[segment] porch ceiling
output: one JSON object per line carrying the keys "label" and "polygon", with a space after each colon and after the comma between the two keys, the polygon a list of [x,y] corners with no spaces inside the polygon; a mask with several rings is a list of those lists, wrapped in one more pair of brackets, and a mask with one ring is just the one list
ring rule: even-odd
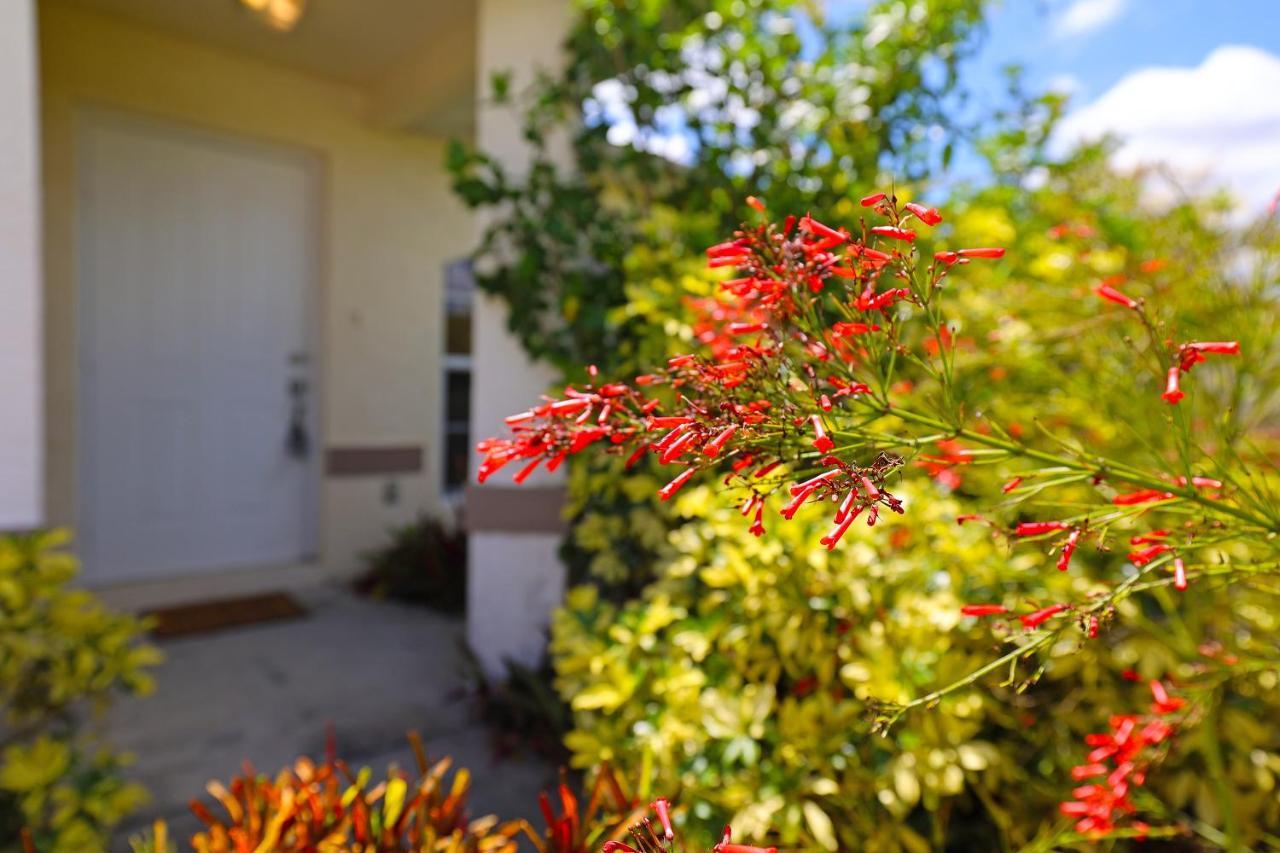
{"label": "porch ceiling", "polygon": [[430,132],[464,132],[471,126],[475,87],[476,0],[309,0],[305,13],[292,31],[282,33],[271,29],[237,0],[44,0],[93,10],[297,70],[367,89],[371,97],[371,117],[377,121]]}

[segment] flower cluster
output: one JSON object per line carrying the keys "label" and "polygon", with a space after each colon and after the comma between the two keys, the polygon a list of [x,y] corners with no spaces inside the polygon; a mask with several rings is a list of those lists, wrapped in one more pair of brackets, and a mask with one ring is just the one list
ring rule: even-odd
{"label": "flower cluster", "polygon": [[[885,486],[902,467],[903,457],[861,441],[846,442],[839,425],[855,417],[872,417],[889,409],[887,391],[872,386],[868,366],[906,350],[900,305],[925,308],[950,267],[1003,256],[1002,248],[979,248],[937,252],[923,282],[914,275],[914,224],[934,227],[944,218],[938,209],[912,203],[900,207],[887,193],[864,197],[861,205],[890,224],[863,225],[859,236],[807,216],[741,228],[733,238],[706,250],[710,268],[734,268],[735,276],[722,282],[723,299],[697,305],[696,337],[710,353],[673,356],[662,369],[627,381],[596,385],[594,368],[590,382],[507,419],[510,437],[486,439],[477,446],[484,457],[476,472],[481,482],[512,462],[521,463],[513,478],[521,483],[541,465],[554,471],[566,457],[599,444],[626,456],[628,468],[647,456],[680,469],[658,493],[667,501],[699,473],[720,470],[756,536],[765,533],[765,508],[772,497],[782,496],[776,512],[789,520],[805,505],[832,504],[832,526],[820,543],[833,549],[858,518],[874,527],[882,509],[902,514],[903,505]],[[954,468],[970,461],[969,451],[952,438],[935,441],[936,452],[918,462],[939,481],[955,489],[961,481]],[[953,343],[945,328],[921,341],[920,352],[934,356]],[[753,199],[750,204],[763,213],[763,203]]]}
{"label": "flower cluster", "polygon": [[[1149,684],[1153,697],[1150,715],[1117,715],[1110,718],[1108,732],[1087,735],[1085,741],[1091,748],[1084,763],[1072,768],[1072,779],[1085,783],[1072,790],[1072,798],[1060,804],[1062,814],[1076,819],[1075,830],[1084,835],[1102,835],[1114,829],[1118,821],[1137,811],[1130,797],[1133,790],[1145,784],[1148,766],[1159,757],[1159,751],[1174,734],[1177,724],[1166,719],[1183,708],[1185,700],[1170,695],[1162,682],[1153,679]],[[1140,833],[1148,828],[1143,822],[1135,822],[1132,827]]]}
{"label": "flower cluster", "polygon": [[[1181,380],[1196,364],[1206,361],[1206,355],[1238,355],[1240,351],[1239,341],[1216,341],[1212,342],[1187,342],[1171,350],[1170,363],[1165,376],[1165,388],[1161,398],[1171,405],[1176,405],[1186,396],[1181,387]],[[1143,304],[1120,291],[1116,286],[1124,281],[1124,276],[1116,276],[1103,281],[1095,287],[1095,293],[1101,298],[1139,313],[1143,313]],[[1146,270],[1153,271],[1159,267],[1146,266]]]}
{"label": "flower cluster", "polygon": [[1205,361],[1208,354],[1227,355],[1239,355],[1241,346],[1237,340],[1227,342],[1189,342],[1182,345],[1175,352],[1175,363],[1168,368],[1166,380],[1166,388],[1161,397],[1169,404],[1176,404],[1186,396],[1181,389],[1181,376],[1189,372],[1196,364]]}

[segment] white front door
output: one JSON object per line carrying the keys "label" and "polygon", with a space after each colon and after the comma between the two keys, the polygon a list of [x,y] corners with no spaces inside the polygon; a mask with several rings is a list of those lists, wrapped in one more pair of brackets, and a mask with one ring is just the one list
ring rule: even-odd
{"label": "white front door", "polygon": [[82,117],[79,134],[77,203],[79,316],[78,533],[87,577],[95,583],[166,577],[188,572],[297,562],[314,554],[317,455],[312,305],[316,287],[318,165],[305,153],[93,110]]}

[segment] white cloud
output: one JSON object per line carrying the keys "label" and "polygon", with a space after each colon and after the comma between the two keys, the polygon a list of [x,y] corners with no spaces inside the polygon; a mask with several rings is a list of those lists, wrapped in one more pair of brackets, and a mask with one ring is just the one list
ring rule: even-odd
{"label": "white cloud", "polygon": [[1054,35],[1062,38],[1080,36],[1094,31],[1112,22],[1124,13],[1128,0],[1076,0],[1055,18],[1052,25]]}
{"label": "white cloud", "polygon": [[1121,168],[1163,163],[1193,190],[1222,185],[1229,189],[1250,213],[1268,204],[1280,185],[1280,97],[1280,58],[1260,49],[1246,46],[1226,46],[1214,50],[1197,68],[1145,68],[1128,75],[1098,99],[1065,117],[1057,130],[1057,144],[1067,145],[1113,133],[1123,141],[1113,161]]}
{"label": "white cloud", "polygon": [[1083,88],[1080,79],[1074,75],[1069,73],[1062,73],[1054,76],[1047,81],[1046,87],[1049,91],[1066,96],[1073,96],[1079,93]]}

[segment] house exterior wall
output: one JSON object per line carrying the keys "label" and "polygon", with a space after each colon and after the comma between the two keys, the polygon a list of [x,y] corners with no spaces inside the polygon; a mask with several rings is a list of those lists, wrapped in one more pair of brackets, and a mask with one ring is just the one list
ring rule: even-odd
{"label": "house exterior wall", "polygon": [[33,9],[29,0],[11,0],[0,5],[0,115],[5,119],[0,124],[0,530],[29,528],[42,521],[41,351],[38,319],[40,308],[37,96]]}
{"label": "house exterior wall", "polygon": [[[522,486],[512,488],[502,474],[483,486],[469,486],[466,515],[470,534],[468,581],[468,641],[489,673],[500,674],[506,657],[532,666],[545,649],[544,635],[551,612],[563,599],[566,572],[557,552],[563,535],[556,511],[563,502],[562,476],[540,470]],[[562,41],[570,21],[571,4],[563,0],[479,0],[477,24],[479,100],[476,125],[477,145],[516,173],[527,165],[528,153],[516,111],[486,105],[487,83],[495,71],[510,71],[514,93],[531,83],[538,68],[553,69],[562,62]],[[496,298],[478,298],[473,324],[475,344],[472,434],[480,438],[502,431],[504,417],[535,401],[553,384],[555,373],[545,365],[533,364],[507,330],[506,306]]]}
{"label": "house exterior wall", "polygon": [[[439,439],[442,429],[441,353],[444,264],[467,253],[475,234],[470,215],[452,196],[443,166],[445,140],[371,125],[366,95],[361,90],[206,46],[50,0],[40,4],[39,31],[45,239],[47,510],[49,522],[76,526],[76,414],[75,125],[84,108],[108,108],[307,150],[319,160],[323,178],[320,245],[318,389],[320,400],[319,449],[336,462],[323,478],[320,506],[321,575],[346,575],[358,568],[358,553],[382,541],[388,528],[423,511],[442,511]],[[358,475],[361,459],[383,472]],[[421,448],[421,470],[412,469],[413,448]]]}

